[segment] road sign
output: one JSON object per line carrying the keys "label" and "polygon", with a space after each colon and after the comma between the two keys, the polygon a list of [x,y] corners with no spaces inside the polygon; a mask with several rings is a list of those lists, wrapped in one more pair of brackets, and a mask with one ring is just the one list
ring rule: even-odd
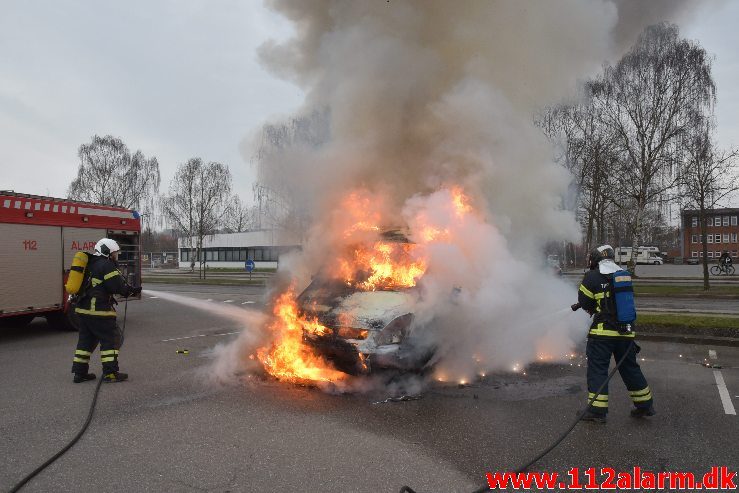
{"label": "road sign", "polygon": [[248,260],[246,261],[245,262],[245,270],[250,273],[255,269],[255,262],[252,260]]}

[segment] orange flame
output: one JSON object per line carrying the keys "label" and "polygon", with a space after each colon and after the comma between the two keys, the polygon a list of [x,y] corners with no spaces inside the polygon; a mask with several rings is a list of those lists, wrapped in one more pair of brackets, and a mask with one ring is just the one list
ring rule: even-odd
{"label": "orange flame", "polygon": [[343,213],[348,215],[352,219],[353,223],[344,232],[344,238],[348,238],[357,232],[368,232],[372,231],[376,232],[380,231],[379,225],[381,218],[379,211],[373,209],[373,201],[365,192],[356,191],[347,195],[341,204]]}
{"label": "orange flame", "polygon": [[394,289],[415,286],[417,281],[424,273],[426,269],[426,261],[422,258],[414,260],[411,254],[417,246],[412,244],[402,243],[392,243],[379,241],[374,243],[371,247],[357,246],[350,255],[339,259],[338,268],[338,274],[345,283],[358,289],[372,291],[380,289]]}
{"label": "orange flame", "polygon": [[436,241],[445,241],[449,239],[450,234],[448,229],[443,229],[433,226],[428,225],[422,228],[421,235],[420,235],[422,240],[426,243],[430,243]]}
{"label": "orange flame", "polygon": [[461,188],[456,186],[451,189],[453,203],[457,216],[461,217],[468,213],[472,212],[472,208],[469,202],[469,198],[466,196]]}
{"label": "orange flame", "polygon": [[267,372],[281,380],[299,383],[304,381],[321,382],[336,382],[344,380],[348,375],[334,369],[322,358],[314,353],[311,348],[303,343],[303,332],[321,335],[328,333],[330,329],[322,325],[316,320],[309,320],[299,314],[293,285],[277,298],[273,311],[276,318],[269,327],[275,335],[275,339],[271,347],[260,348],[257,352],[257,356]]}

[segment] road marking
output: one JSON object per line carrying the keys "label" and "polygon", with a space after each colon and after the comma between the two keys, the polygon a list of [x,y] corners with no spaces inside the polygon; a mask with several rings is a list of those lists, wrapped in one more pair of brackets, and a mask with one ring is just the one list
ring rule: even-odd
{"label": "road marking", "polygon": [[211,299],[207,299],[204,301],[208,301],[209,302],[214,300]]}
{"label": "road marking", "polygon": [[173,338],[162,340],[159,342],[169,342],[173,341],[189,339],[201,337],[216,336],[224,336],[228,335],[239,334],[241,331],[237,331],[233,332],[226,333],[210,334],[203,334]]}
{"label": "road marking", "polygon": [[246,301],[240,304],[243,304],[241,305],[248,304],[252,304],[256,302],[252,301]]}
{"label": "road marking", "polygon": [[159,299],[159,297],[157,296],[150,296],[149,299]]}
{"label": "road marking", "polygon": [[235,300],[224,300],[226,301],[222,301],[225,303],[231,303]]}
{"label": "road marking", "polygon": [[710,350],[708,351],[710,359],[716,360],[717,358],[717,354],[715,350]]}
{"label": "road marking", "polygon": [[714,370],[714,375],[717,385],[720,397],[724,408],[725,414],[736,415],[736,411],[734,407],[729,394],[722,374],[720,370]]}

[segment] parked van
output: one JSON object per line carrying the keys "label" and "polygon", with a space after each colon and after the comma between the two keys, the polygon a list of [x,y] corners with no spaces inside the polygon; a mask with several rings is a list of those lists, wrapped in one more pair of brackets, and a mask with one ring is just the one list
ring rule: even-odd
{"label": "parked van", "polygon": [[[637,264],[663,265],[664,261],[658,254],[659,252],[659,248],[654,246],[650,247],[641,246],[637,248],[636,259],[635,258]],[[618,264],[626,264],[631,260],[632,254],[632,247],[617,247],[615,250],[615,259]]]}

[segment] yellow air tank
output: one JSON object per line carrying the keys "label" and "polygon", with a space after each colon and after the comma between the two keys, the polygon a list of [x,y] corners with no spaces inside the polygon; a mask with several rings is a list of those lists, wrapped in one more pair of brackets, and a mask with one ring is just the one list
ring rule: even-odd
{"label": "yellow air tank", "polygon": [[74,256],[68,277],[65,287],[66,292],[70,294],[77,294],[81,288],[84,277],[85,270],[88,262],[88,254],[84,252],[77,252]]}

